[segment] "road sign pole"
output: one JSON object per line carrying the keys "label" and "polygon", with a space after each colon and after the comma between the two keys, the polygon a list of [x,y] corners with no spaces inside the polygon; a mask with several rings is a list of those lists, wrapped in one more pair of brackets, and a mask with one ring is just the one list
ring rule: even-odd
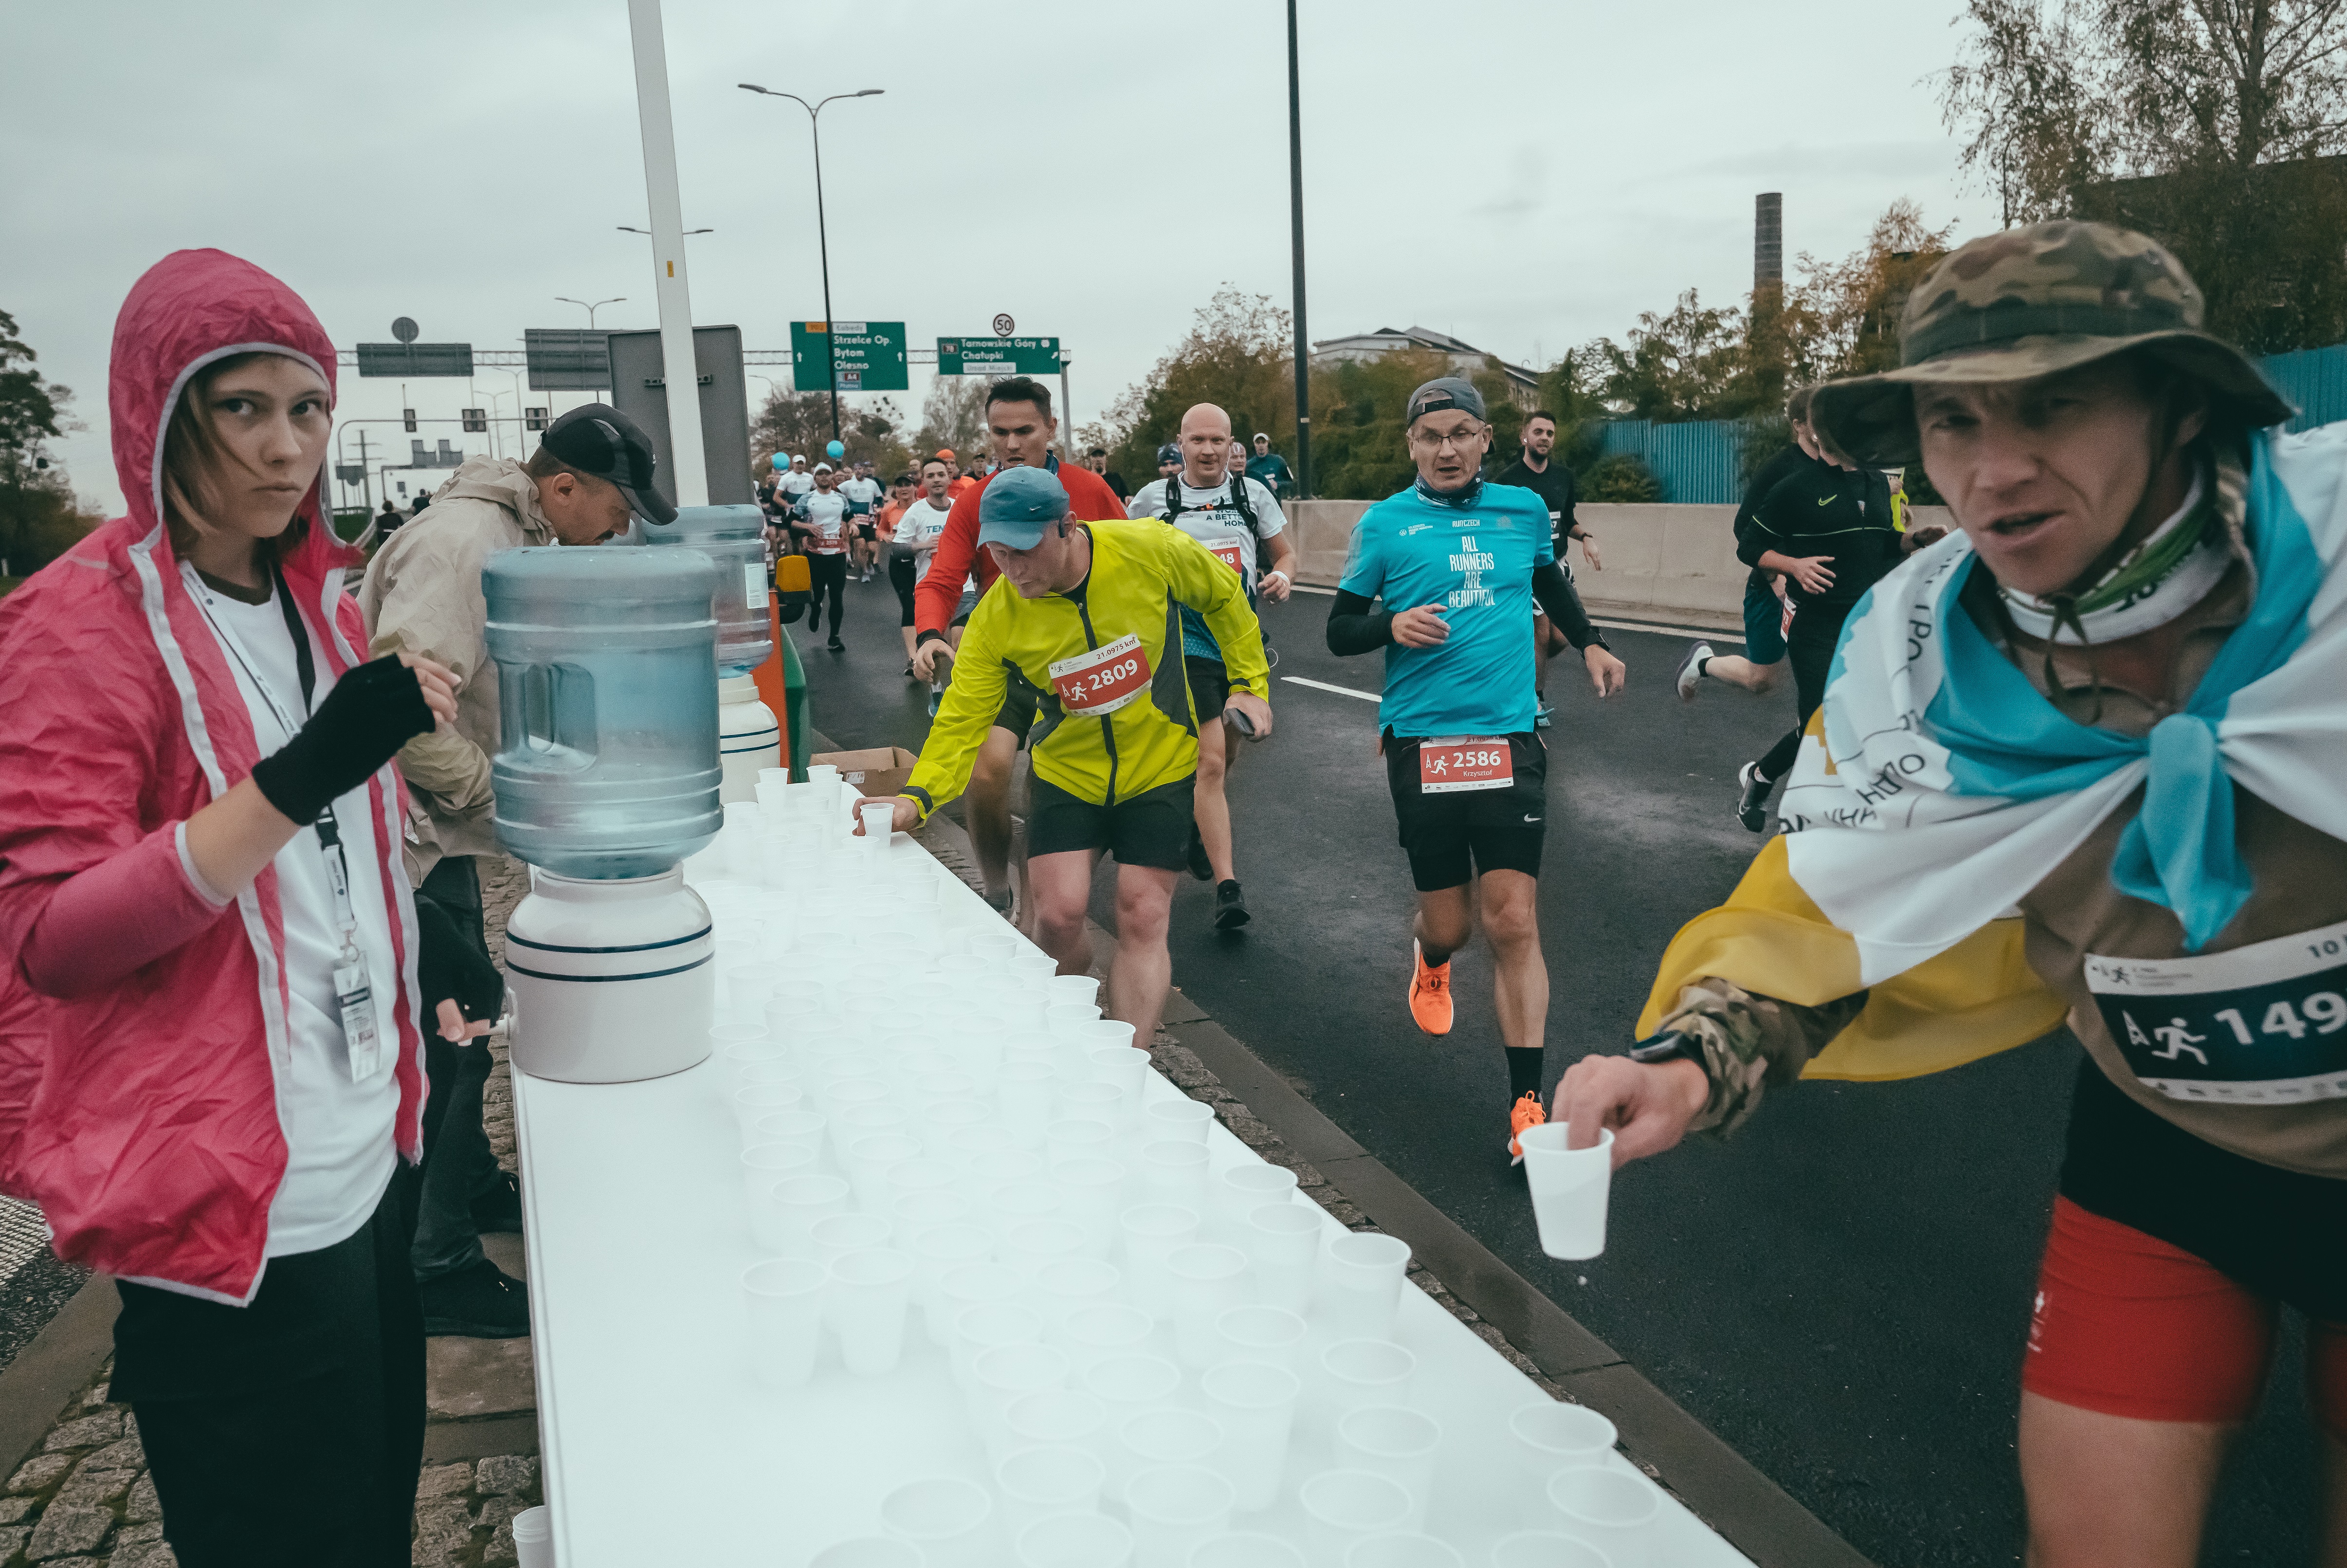
{"label": "road sign pole", "polygon": [[829,398],[832,440],[840,440],[840,420],[835,345],[835,335],[828,279],[827,249],[821,169],[819,112],[810,113],[817,200],[819,249],[825,314],[825,384]]}
{"label": "road sign pole", "polygon": [[1071,356],[1063,350],[1059,354],[1061,384],[1062,453],[1063,460],[1073,461],[1075,456],[1075,430],[1071,401],[1070,394],[1068,368]]}
{"label": "road sign pole", "polygon": [[655,272],[655,284],[677,504],[705,507],[709,493],[699,395],[699,384],[681,211],[660,0],[628,0]]}
{"label": "road sign pole", "polygon": [[1296,479],[1298,498],[1308,498],[1312,495],[1309,443],[1310,435],[1309,357],[1307,324],[1306,272],[1300,138],[1300,94],[1296,10],[1296,0],[1286,0],[1287,21],[1294,325],[1294,374],[1296,426]]}

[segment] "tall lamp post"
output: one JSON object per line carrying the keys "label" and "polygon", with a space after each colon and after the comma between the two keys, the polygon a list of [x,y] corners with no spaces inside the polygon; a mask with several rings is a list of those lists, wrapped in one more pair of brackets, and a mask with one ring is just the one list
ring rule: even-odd
{"label": "tall lamp post", "polygon": [[[595,330],[595,313],[603,303],[624,302],[625,297],[614,297],[590,302],[565,296],[555,296],[559,302],[569,302],[580,305],[587,310],[589,319],[589,333]],[[608,358],[607,354],[607,380],[608,376]],[[607,387],[606,392],[613,390]]]}
{"label": "tall lamp post", "polygon": [[836,375],[833,348],[832,309],[828,285],[827,244],[825,225],[820,157],[819,110],[832,101],[882,95],[884,89],[871,88],[831,96],[811,105],[794,94],[775,91],[747,82],[736,86],[758,95],[788,98],[808,111],[813,137],[818,220],[819,254],[821,260],[825,315],[825,379],[829,393],[833,440],[840,439],[840,423]]}
{"label": "tall lamp post", "polygon": [[1296,481],[1298,499],[1312,496],[1309,447],[1310,427],[1308,375],[1309,357],[1307,324],[1305,243],[1300,138],[1300,99],[1296,8],[1296,0],[1286,0],[1287,28],[1295,354],[1294,373],[1296,424]]}

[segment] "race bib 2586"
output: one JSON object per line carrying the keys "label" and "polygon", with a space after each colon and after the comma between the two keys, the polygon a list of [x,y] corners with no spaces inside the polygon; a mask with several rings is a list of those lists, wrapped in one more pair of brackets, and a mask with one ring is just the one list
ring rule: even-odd
{"label": "race bib 2586", "polygon": [[2107,1029],[2138,1079],[2169,1099],[2239,1104],[2294,1104],[2347,1096],[2347,922],[2215,954],[2157,960],[2086,955],[2084,974]]}

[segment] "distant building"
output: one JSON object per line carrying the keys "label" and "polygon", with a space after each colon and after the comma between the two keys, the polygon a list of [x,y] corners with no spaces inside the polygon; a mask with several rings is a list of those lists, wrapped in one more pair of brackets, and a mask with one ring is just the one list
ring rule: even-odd
{"label": "distant building", "polygon": [[1444,354],[1458,373],[1468,375],[1483,369],[1488,362],[1507,376],[1516,400],[1529,407],[1538,397],[1539,374],[1532,369],[1504,362],[1447,333],[1416,326],[1404,330],[1380,329],[1377,332],[1313,342],[1312,359],[1315,364],[1330,365],[1348,361],[1370,361],[1398,350],[1417,349]]}

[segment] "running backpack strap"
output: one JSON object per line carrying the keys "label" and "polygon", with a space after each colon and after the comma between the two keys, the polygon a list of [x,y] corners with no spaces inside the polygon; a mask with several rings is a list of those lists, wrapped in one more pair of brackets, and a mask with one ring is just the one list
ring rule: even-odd
{"label": "running backpack strap", "polygon": [[1230,477],[1229,486],[1234,508],[1237,511],[1251,535],[1260,541],[1262,536],[1256,515],[1247,497],[1245,477],[1243,474]]}
{"label": "running backpack strap", "polygon": [[1183,483],[1179,470],[1174,476],[1162,481],[1165,488],[1166,508],[1161,515],[1161,520],[1170,525],[1174,523],[1181,511],[1184,509],[1183,502]]}

